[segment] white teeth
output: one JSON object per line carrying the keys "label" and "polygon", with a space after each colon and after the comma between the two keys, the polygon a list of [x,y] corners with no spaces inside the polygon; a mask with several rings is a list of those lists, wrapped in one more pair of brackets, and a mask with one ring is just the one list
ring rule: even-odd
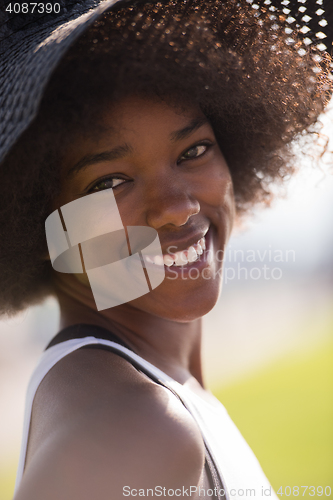
{"label": "white teeth", "polygon": [[196,250],[198,254],[198,255],[202,255],[203,251],[202,247],[201,247],[200,243],[197,243],[196,246]]}
{"label": "white teeth", "polygon": [[162,256],[155,256],[154,259],[154,264],[162,266],[163,264],[164,266],[164,261]]}
{"label": "white teeth", "polygon": [[187,255],[185,251],[175,252],[175,264],[176,266],[180,266],[184,265],[188,263]]}
{"label": "white teeth", "polygon": [[164,255],[163,258],[164,264],[168,267],[172,266],[174,264],[174,260],[171,256],[167,254],[168,255]]}
{"label": "white teeth", "polygon": [[188,257],[188,262],[193,262],[198,259],[198,255],[194,247],[192,246],[188,249],[187,253],[188,253],[187,259]]}
{"label": "white teeth", "polygon": [[146,256],[147,262],[152,263],[156,265],[164,265],[168,267],[174,266],[182,266],[187,264],[192,263],[198,260],[199,256],[203,254],[204,250],[206,250],[206,246],[205,237],[203,237],[195,244],[191,246],[187,249],[182,251],[177,252],[174,254],[167,254],[162,256]]}
{"label": "white teeth", "polygon": [[163,256],[153,256],[145,255],[144,259],[145,259],[147,263],[154,264],[159,266],[163,266],[164,265],[164,261]]}

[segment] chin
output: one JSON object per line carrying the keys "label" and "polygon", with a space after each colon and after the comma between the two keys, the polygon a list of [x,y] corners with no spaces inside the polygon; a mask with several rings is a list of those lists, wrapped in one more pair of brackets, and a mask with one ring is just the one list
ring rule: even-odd
{"label": "chin", "polygon": [[186,281],[184,280],[184,286],[182,291],[178,290],[174,290],[171,292],[164,290],[164,283],[148,294],[130,302],[132,306],[145,312],[164,319],[177,322],[184,323],[196,320],[209,313],[214,307],[219,299],[222,283],[220,279],[207,280],[194,288],[186,290]]}

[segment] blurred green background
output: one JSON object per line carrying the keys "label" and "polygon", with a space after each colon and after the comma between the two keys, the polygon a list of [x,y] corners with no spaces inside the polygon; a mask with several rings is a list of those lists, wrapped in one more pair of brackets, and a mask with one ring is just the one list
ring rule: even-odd
{"label": "blurred green background", "polygon": [[[317,346],[309,351],[296,355],[283,357],[278,362],[250,377],[221,389],[217,385],[214,389],[214,393],[223,403],[234,421],[256,455],[265,473],[276,492],[281,486],[284,493],[286,486],[324,486],[330,486],[333,494],[333,340]],[[310,498],[312,491],[307,490],[303,498]],[[333,321],[327,327],[333,332]],[[300,497],[305,489],[300,488]]]}

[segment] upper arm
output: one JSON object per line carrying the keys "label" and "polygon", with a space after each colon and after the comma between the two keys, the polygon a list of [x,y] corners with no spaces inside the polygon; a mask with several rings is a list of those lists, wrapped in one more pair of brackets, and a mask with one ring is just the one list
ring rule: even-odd
{"label": "upper arm", "polygon": [[[129,427],[127,423],[113,427],[114,433],[108,432],[106,423],[103,418],[93,422],[84,422],[80,430],[55,435],[38,450],[31,461],[23,477],[22,482],[15,500],[107,500],[124,497],[125,488],[145,490],[159,486],[163,488],[176,490],[198,485],[200,479],[204,461],[203,451],[182,422],[168,423],[162,419],[155,422],[150,418],[138,428]],[[96,425],[95,430],[90,427]]]}
{"label": "upper arm", "polygon": [[[15,500],[103,500],[118,499],[124,498],[125,487],[138,490],[159,487],[173,490],[198,484],[204,464],[204,448],[201,435],[193,419],[179,401],[166,390],[150,382],[140,380],[140,374],[131,374],[127,390],[112,394],[100,404],[87,405],[85,411],[76,412],[67,418],[64,424],[52,427],[53,432],[48,432],[29,460],[18,491]],[[139,378],[133,384],[132,375]]]}

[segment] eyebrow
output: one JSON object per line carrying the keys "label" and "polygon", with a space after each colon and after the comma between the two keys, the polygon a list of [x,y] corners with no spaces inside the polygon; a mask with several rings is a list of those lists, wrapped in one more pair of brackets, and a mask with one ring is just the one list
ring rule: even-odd
{"label": "eyebrow", "polygon": [[[85,156],[77,162],[74,166],[70,168],[67,174],[68,177],[72,176],[82,170],[93,164],[121,159],[134,152],[133,149],[129,144],[125,143],[110,150],[100,153]],[[206,117],[200,117],[195,119],[187,126],[171,133],[169,137],[172,142],[177,142],[186,138],[209,121]]]}
{"label": "eyebrow", "polygon": [[116,160],[123,158],[129,154],[133,152],[133,148],[129,145],[125,143],[125,144],[116,147],[108,151],[96,154],[88,155],[84,157],[72,167],[68,171],[67,175],[70,176],[84,169],[93,164]]}
{"label": "eyebrow", "polygon": [[187,126],[177,131],[173,132],[170,134],[170,138],[172,142],[177,142],[188,137],[189,136],[194,132],[205,124],[209,123],[208,119],[207,118],[203,116],[203,117],[196,118]]}

